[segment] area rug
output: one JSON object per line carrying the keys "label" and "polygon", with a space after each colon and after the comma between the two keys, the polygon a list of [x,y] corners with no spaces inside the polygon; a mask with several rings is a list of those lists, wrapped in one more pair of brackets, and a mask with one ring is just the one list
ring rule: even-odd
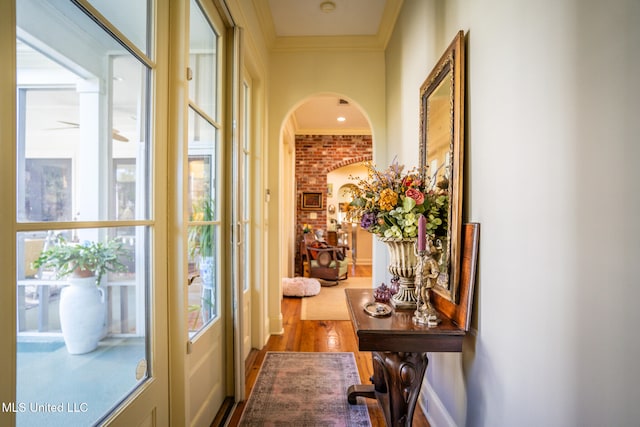
{"label": "area rug", "polygon": [[361,383],[353,353],[342,352],[334,353],[272,352],[267,352],[256,381],[239,422],[239,426],[323,426],[330,427],[353,426],[371,426],[366,403],[360,402],[355,405],[350,405],[347,400],[347,390],[350,385]]}
{"label": "area rug", "polygon": [[318,295],[302,300],[301,311],[301,320],[350,320],[346,301],[345,292],[345,288],[372,288],[372,277],[355,277],[339,282],[338,286],[328,287],[323,287]]}

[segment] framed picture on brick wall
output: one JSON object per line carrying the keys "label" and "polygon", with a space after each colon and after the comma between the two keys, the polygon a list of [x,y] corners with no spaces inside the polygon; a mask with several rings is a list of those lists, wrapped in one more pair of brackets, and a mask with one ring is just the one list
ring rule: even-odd
{"label": "framed picture on brick wall", "polygon": [[301,210],[323,210],[323,196],[322,192],[303,192],[301,196]]}

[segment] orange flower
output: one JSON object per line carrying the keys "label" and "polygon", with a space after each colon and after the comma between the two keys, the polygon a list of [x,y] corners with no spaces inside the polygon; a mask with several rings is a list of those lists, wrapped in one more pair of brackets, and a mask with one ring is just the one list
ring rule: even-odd
{"label": "orange flower", "polygon": [[386,188],[381,191],[380,196],[379,205],[382,210],[390,211],[396,207],[398,200],[398,194],[394,191],[388,188]]}

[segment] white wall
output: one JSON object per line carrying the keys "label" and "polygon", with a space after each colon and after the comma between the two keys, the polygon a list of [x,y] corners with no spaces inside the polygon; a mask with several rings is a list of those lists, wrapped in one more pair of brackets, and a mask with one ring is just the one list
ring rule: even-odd
{"label": "white wall", "polygon": [[[395,157],[408,169],[419,165],[419,89],[436,61],[440,53],[436,51],[435,42],[432,35],[435,27],[434,0],[406,1],[396,23],[394,32],[385,52],[387,108],[387,145],[383,155],[378,156],[376,163],[379,168],[383,168],[392,162]],[[372,271],[374,283],[387,282],[391,277],[386,268],[389,262],[388,250],[384,244],[374,239],[373,250],[374,263]]]}
{"label": "white wall", "polygon": [[[480,259],[472,333],[465,342],[464,354],[431,354],[427,377],[436,395],[423,390],[436,417],[434,425],[507,426],[568,426],[637,425],[640,419],[637,361],[640,357],[636,328],[640,321],[637,259],[640,255],[640,171],[636,163],[640,158],[640,87],[637,81],[640,71],[640,2],[633,0],[592,1],[456,0],[439,1],[405,0],[398,26],[387,51],[388,139],[396,132],[409,142],[418,120],[406,111],[418,108],[419,74],[424,79],[459,28],[467,32],[467,134],[464,219],[481,223]],[[404,144],[403,160],[410,159],[410,144]]]}

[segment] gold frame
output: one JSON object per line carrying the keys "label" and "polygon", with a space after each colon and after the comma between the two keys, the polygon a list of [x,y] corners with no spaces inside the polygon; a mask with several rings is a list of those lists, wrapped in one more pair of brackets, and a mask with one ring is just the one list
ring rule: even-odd
{"label": "gold frame", "polygon": [[[446,248],[441,261],[442,280],[434,287],[434,291],[453,303],[457,301],[460,276],[461,254],[462,206],[464,139],[465,58],[464,32],[460,30],[420,88],[420,129],[419,150],[420,168],[437,179],[437,174],[442,169],[441,182],[447,187],[449,194],[448,225],[448,235],[443,244]],[[446,138],[444,149],[448,155],[441,163],[437,171],[429,171],[427,167],[432,159],[428,158],[429,149],[427,136],[434,135],[434,129],[445,130],[438,135],[441,139]],[[439,98],[440,111],[449,114],[435,127],[429,110],[437,96],[448,93],[448,99]]]}
{"label": "gold frame", "polygon": [[302,192],[301,199],[301,210],[323,210],[323,192]]}

